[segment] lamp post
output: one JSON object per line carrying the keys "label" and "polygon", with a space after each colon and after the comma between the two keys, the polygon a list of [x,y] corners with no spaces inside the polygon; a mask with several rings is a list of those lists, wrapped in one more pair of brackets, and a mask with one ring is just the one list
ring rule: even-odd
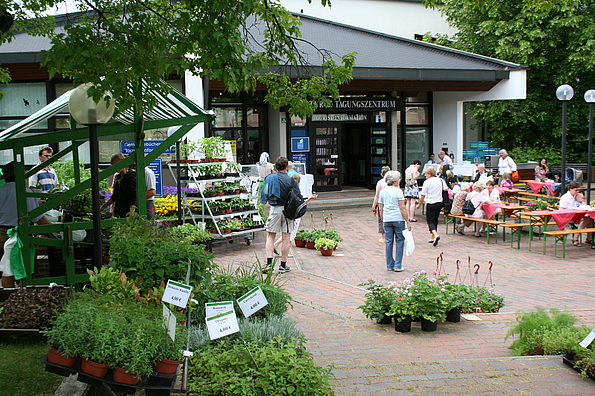
{"label": "lamp post", "polygon": [[558,100],[562,101],[562,141],[561,164],[561,186],[560,195],[565,194],[566,181],[565,183],[566,173],[566,129],[567,107],[567,102],[573,98],[574,92],[573,88],[569,85],[564,84],[558,87],[556,91],[556,96]]}
{"label": "lamp post", "polygon": [[587,174],[587,204],[590,204],[591,179],[592,175],[592,146],[593,124],[593,106],[595,102],[595,90],[592,89],[585,92],[584,97],[585,101],[589,104],[589,126],[588,149]]}
{"label": "lamp post", "polygon": [[101,219],[99,177],[99,152],[97,132],[97,126],[108,122],[111,118],[115,109],[115,105],[113,99],[108,104],[104,99],[105,95],[111,97],[111,93],[107,92],[103,94],[101,99],[96,103],[93,98],[88,97],[88,90],[93,84],[87,83],[78,86],[72,93],[69,102],[69,108],[71,116],[79,124],[89,126],[89,143],[91,166],[92,201],[93,225],[94,265],[100,268],[102,263],[102,242]]}

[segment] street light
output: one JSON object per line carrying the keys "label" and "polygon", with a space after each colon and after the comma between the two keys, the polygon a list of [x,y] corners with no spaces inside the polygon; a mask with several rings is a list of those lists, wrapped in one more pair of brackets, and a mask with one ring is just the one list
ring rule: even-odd
{"label": "street light", "polygon": [[595,90],[592,89],[585,92],[584,97],[585,101],[589,104],[589,126],[588,149],[587,176],[587,204],[590,204],[591,179],[592,175],[592,146],[593,124],[593,106],[595,102]]}
{"label": "street light", "polygon": [[566,129],[567,107],[567,101],[571,100],[574,94],[573,88],[569,85],[564,84],[558,87],[556,91],[556,96],[558,100],[562,101],[562,142],[561,165],[561,184],[560,195],[565,194],[566,181],[565,183],[566,175]]}
{"label": "street light", "polygon": [[[79,124],[89,126],[89,140],[91,168],[92,202],[93,224],[94,265],[100,268],[102,263],[102,242],[101,219],[99,177],[99,151],[97,133],[97,126],[108,122],[111,118],[115,109],[115,105],[111,93],[107,92],[103,94],[101,99],[96,103],[93,98],[88,96],[88,89],[93,86],[90,82],[78,86],[72,93],[69,102],[69,108],[71,116]],[[105,96],[112,98],[108,104],[104,99]]]}

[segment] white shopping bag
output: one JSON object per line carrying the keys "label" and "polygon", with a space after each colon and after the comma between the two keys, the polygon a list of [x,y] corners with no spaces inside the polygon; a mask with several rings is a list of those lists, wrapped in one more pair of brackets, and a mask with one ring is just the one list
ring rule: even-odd
{"label": "white shopping bag", "polygon": [[412,232],[406,229],[402,231],[402,233],[405,239],[404,248],[406,256],[409,256],[414,252],[415,248],[415,244]]}

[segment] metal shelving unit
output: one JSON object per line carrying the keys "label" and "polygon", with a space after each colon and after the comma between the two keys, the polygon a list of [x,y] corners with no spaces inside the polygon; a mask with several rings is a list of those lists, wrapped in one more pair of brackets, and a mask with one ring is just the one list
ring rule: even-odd
{"label": "metal shelving unit", "polygon": [[[251,196],[247,193],[238,193],[214,196],[207,196],[210,186],[224,185],[230,183],[242,182],[248,178],[239,172],[240,167],[237,163],[225,162],[173,163],[169,162],[168,167],[173,177],[177,182],[177,168],[180,167],[180,173],[185,173],[180,178],[180,182],[188,186],[194,186],[198,189],[197,196],[184,195],[182,200],[185,219],[190,218],[195,225],[210,222],[215,226],[216,233],[213,233],[213,243],[227,242],[231,243],[236,239],[244,239],[248,246],[254,238],[255,232],[264,230],[264,225],[257,209],[257,197]],[[219,227],[219,222],[223,220],[236,219],[243,220],[252,215],[252,220],[257,222],[257,227],[227,232]],[[240,211],[235,211],[231,213],[220,213],[214,209],[218,202],[226,202],[234,198],[248,199],[249,206]],[[228,171],[225,177],[209,176],[209,173],[214,174],[208,169],[219,168],[223,171]],[[248,188],[250,182],[246,182],[245,187]]]}

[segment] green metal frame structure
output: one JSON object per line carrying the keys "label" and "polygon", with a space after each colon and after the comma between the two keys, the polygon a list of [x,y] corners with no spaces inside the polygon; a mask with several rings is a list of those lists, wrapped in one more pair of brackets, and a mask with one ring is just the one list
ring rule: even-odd
{"label": "green metal frame structure", "polygon": [[[33,278],[30,266],[26,265],[27,277],[22,280],[23,285],[34,285],[54,283],[69,285],[87,281],[88,274],[75,274],[74,253],[72,237],[72,230],[93,230],[92,221],[87,221],[46,225],[30,225],[30,220],[58,206],[83,191],[91,188],[91,179],[81,180],[79,169],[79,147],[89,139],[89,127],[77,127],[72,117],[70,121],[71,129],[48,132],[28,132],[35,124],[52,116],[67,107],[70,91],[45,108],[14,126],[0,133],[0,150],[12,150],[15,167],[19,236],[24,245],[23,256],[25,264],[31,262],[30,245],[39,245],[60,247],[66,266],[66,272],[64,276]],[[116,118],[119,121],[97,126],[98,140],[135,140],[135,147],[144,147],[144,130],[179,126],[179,128],[149,153],[139,150],[122,161],[99,172],[99,180],[105,180],[123,167],[136,163],[137,175],[138,213],[146,216],[145,182],[144,173],[145,165],[150,163],[179,140],[198,123],[212,121],[215,113],[202,109],[180,93],[174,90],[167,97],[154,92],[150,93],[158,99],[155,109],[144,114],[140,111],[126,111]],[[26,192],[26,180],[41,169],[61,159],[69,153],[73,156],[76,186],[61,194]],[[24,164],[24,149],[29,146],[67,142],[71,145],[54,154],[51,158],[27,171]],[[37,208],[28,212],[25,197],[43,198],[47,200]],[[108,228],[126,219],[110,219],[101,221],[102,228]],[[63,232],[63,239],[47,238],[39,235]]]}

